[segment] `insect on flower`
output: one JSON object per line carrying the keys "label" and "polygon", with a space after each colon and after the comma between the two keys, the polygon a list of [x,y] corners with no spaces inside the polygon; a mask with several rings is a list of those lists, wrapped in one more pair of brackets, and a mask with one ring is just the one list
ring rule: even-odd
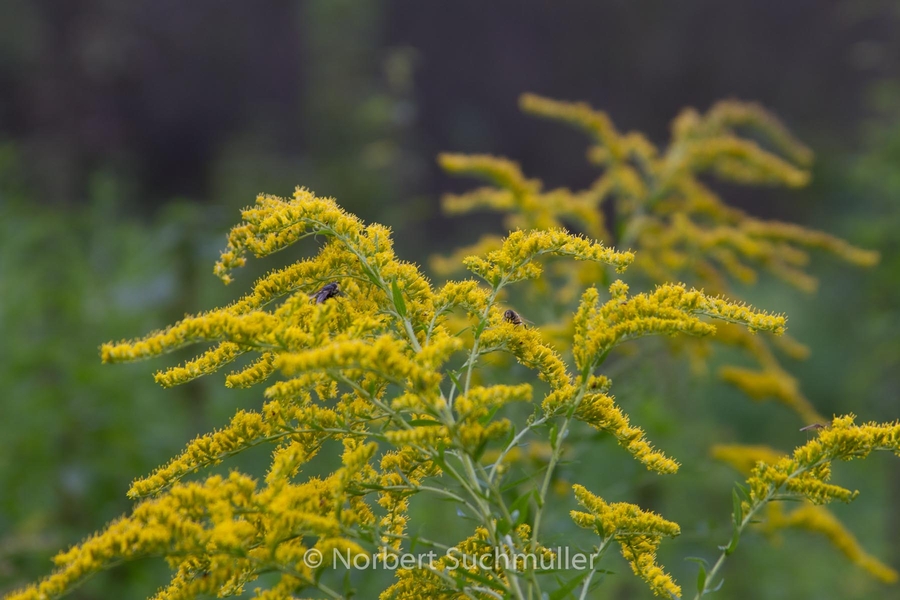
{"label": "insect on flower", "polygon": [[524,325],[524,321],[522,317],[517,313],[513,310],[509,309],[504,312],[504,320],[516,326],[520,325]]}
{"label": "insect on flower", "polygon": [[340,296],[344,296],[344,293],[340,291],[339,287],[337,282],[332,282],[327,284],[313,294],[310,295],[310,300],[314,299],[316,304],[321,304],[330,298]]}
{"label": "insect on flower", "polygon": [[814,423],[801,428],[800,427],[800,431],[820,430],[826,428],[826,426],[822,424],[818,423]]}

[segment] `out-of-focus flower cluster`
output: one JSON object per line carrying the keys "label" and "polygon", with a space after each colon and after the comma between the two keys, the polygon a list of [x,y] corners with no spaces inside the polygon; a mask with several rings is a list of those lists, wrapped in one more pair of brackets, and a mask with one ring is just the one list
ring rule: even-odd
{"label": "out-of-focus flower cluster", "polygon": [[[563,188],[545,190],[540,180],[527,178],[514,161],[487,155],[443,154],[439,164],[450,173],[483,179],[492,184],[463,194],[445,196],[442,203],[448,215],[487,210],[503,212],[505,227],[554,230],[565,227],[624,249],[635,248],[635,268],[653,284],[684,280],[713,294],[734,295],[730,282],[753,283],[763,271],[805,291],[814,291],[818,281],[806,271],[812,250],[823,250],[857,266],[871,266],[878,261],[878,253],[859,249],[834,236],[788,223],[758,219],[726,203],[706,181],[708,175],[733,184],[799,187],[807,184],[812,154],[776,119],[756,104],[733,101],[718,102],[704,114],[688,108],[673,121],[671,141],[662,149],[637,132],[620,133],[606,114],[583,103],[561,102],[526,93],[519,104],[525,113],[563,123],[585,132],[592,141],[586,157],[603,172],[587,189],[574,191]],[[789,373],[782,367],[769,342],[742,328],[722,328],[715,341],[743,348],[756,366],[724,366],[719,375],[755,400],[774,399],[791,408],[807,423],[823,420]],[[605,273],[594,265],[555,264],[549,279],[531,290],[533,303],[569,305],[586,283],[604,282]],[[462,248],[450,258],[435,258],[432,265],[440,273],[454,273],[463,255],[490,251],[500,240],[488,234],[472,247]],[[790,358],[802,358],[808,353],[805,347],[785,336],[774,345]],[[686,346],[699,369],[710,351],[707,342],[688,342]],[[559,332],[564,341],[570,323],[567,311],[559,311],[563,320],[547,330]]]}
{"label": "out-of-focus flower cluster", "polygon": [[[896,583],[900,577],[896,571],[866,552],[858,541],[823,504],[836,500],[850,502],[858,493],[830,483],[831,463],[836,460],[851,460],[868,456],[872,451],[889,451],[900,456],[900,424],[896,423],[856,425],[853,415],[835,418],[829,426],[818,425],[818,436],[798,448],[788,457],[767,446],[719,445],[712,447],[712,455],[748,476],[749,495],[742,503],[742,511],[745,515],[756,506],[766,507],[766,517],[761,526],[763,531],[774,538],[777,532],[791,528],[817,533],[823,536],[850,561],[884,583]],[[772,501],[785,499],[804,501],[798,507],[788,511],[782,503]]]}

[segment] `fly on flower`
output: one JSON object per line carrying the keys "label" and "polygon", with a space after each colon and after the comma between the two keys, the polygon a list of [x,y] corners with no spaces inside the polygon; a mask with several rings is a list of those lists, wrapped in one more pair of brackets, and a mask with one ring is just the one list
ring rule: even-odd
{"label": "fly on flower", "polygon": [[310,295],[310,299],[315,301],[316,304],[321,304],[331,298],[346,295],[340,290],[337,282],[332,282],[327,284],[315,293]]}
{"label": "fly on flower", "polygon": [[511,309],[507,309],[504,313],[504,320],[516,326],[521,325],[525,326],[526,320],[521,317],[518,313]]}
{"label": "fly on flower", "polygon": [[824,425],[820,423],[813,423],[804,427],[800,428],[800,432],[801,431],[820,430],[826,428],[826,425]]}

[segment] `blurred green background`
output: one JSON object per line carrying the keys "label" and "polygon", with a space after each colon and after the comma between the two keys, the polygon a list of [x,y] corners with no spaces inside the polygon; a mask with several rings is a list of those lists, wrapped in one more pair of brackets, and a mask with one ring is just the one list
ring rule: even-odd
{"label": "blurred green background", "polygon": [[[127,484],[174,455],[192,436],[224,424],[238,406],[260,405],[259,390],[225,390],[222,374],[165,392],[150,377],[161,362],[103,367],[96,352],[100,342],[143,334],[191,312],[227,303],[275,260],[251,268],[227,289],[210,272],[227,230],[258,191],[288,196],[297,184],[337,198],[349,211],[393,227],[400,256],[424,264],[429,255],[469,243],[500,222],[493,217],[447,220],[439,214],[439,195],[470,186],[439,174],[433,158],[442,150],[507,154],[550,185],[583,186],[593,179],[580,135],[518,114],[515,101],[522,91],[588,102],[608,112],[621,129],[639,129],[661,143],[677,110],[729,97],[761,101],[817,152],[813,184],[802,191],[720,188],[726,199],[754,214],[818,227],[883,253],[879,267],[861,272],[823,257],[812,268],[823,284],[812,297],[768,281],[744,294],[761,307],[789,313],[791,333],[813,348],[812,358],[791,368],[823,414],[855,412],[865,421],[900,417],[900,7],[889,1],[626,2],[457,2],[440,5],[399,0],[220,1],[4,0],[0,2],[0,518],[0,593],[49,572],[49,556],[129,509]],[[774,405],[755,404],[711,378],[692,377],[677,356],[616,377],[616,396],[655,442],[686,465],[676,478],[654,480],[606,444],[597,449],[604,462],[567,464],[563,474],[612,500],[646,501],[684,528],[681,540],[662,546],[661,559],[688,591],[696,571],[685,555],[710,556],[726,538],[733,473],[705,455],[714,442],[769,443],[786,450],[806,440],[793,415]],[[789,533],[775,549],[761,536],[749,535],[727,567],[724,598],[900,598],[898,591],[872,582],[816,536]],[[854,505],[834,509],[871,552],[900,569],[900,468],[895,457],[880,456],[836,470],[837,481],[863,492]],[[141,598],[164,582],[164,566],[149,562],[125,566],[91,581],[73,595],[78,598]],[[615,575],[601,588],[602,598],[644,597],[648,592],[629,575]]]}

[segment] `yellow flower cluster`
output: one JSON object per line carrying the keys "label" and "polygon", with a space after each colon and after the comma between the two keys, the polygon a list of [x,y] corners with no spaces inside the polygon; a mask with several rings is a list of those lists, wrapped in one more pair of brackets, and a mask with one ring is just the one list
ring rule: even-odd
{"label": "yellow flower cluster", "polygon": [[497,309],[491,316],[491,322],[495,325],[484,331],[480,338],[486,352],[493,349],[506,351],[515,356],[519,363],[538,372],[538,376],[556,389],[564,388],[570,385],[571,377],[566,364],[555,350],[544,342],[540,332],[536,329],[515,325],[504,320]]}
{"label": "yellow flower cluster", "polygon": [[483,278],[495,288],[499,285],[539,277],[541,273],[541,267],[533,261],[543,255],[569,256],[578,260],[599,262],[615,266],[618,271],[624,270],[634,259],[634,254],[630,252],[619,252],[582,237],[574,236],[561,229],[553,229],[545,231],[515,231],[504,240],[501,247],[488,253],[485,257],[472,256],[465,259],[464,264],[469,270]]}
{"label": "yellow flower cluster", "polygon": [[340,429],[351,429],[355,424],[341,417],[333,410],[313,405],[294,403],[283,403],[276,400],[266,403],[262,412],[238,411],[227,428],[195,438],[181,454],[146,478],[135,481],[127,494],[132,498],[140,498],[157,493],[178,480],[205,467],[218,464],[228,457],[259,444],[277,442],[290,438],[296,443],[292,448],[292,470],[300,466],[298,460],[302,457],[304,462],[314,456],[323,439],[329,436],[329,430]]}
{"label": "yellow flower cluster", "polygon": [[[794,528],[821,534],[840,552],[851,562],[881,581],[892,584],[898,580],[898,573],[865,551],[852,533],[846,529],[833,513],[824,507],[806,503],[787,513],[782,504],[770,503],[767,507],[767,519],[762,528],[769,535],[785,529]],[[714,445],[710,451],[713,457],[729,464],[740,472],[749,476],[759,464],[766,465],[776,465],[784,458],[783,454],[767,446],[759,445]]]}
{"label": "yellow flower cluster", "polygon": [[519,401],[530,402],[532,397],[532,386],[528,384],[520,384],[516,385],[498,385],[487,387],[474,387],[464,396],[458,397],[455,401],[455,407],[460,416],[460,420],[471,419],[479,419],[512,401]]}
{"label": "yellow flower cluster", "polygon": [[[619,444],[635,458],[649,469],[661,473],[674,473],[678,471],[679,464],[661,452],[655,450],[646,439],[644,431],[639,427],[632,426],[628,418],[615,403],[613,397],[602,394],[587,394],[578,406],[575,417],[598,430],[607,432],[614,436]],[[545,410],[549,408],[545,402]]]}
{"label": "yellow flower cluster", "polygon": [[329,511],[322,511],[323,501],[327,506],[336,481],[311,479],[308,483],[258,489],[253,479],[234,473],[227,478],[212,476],[203,483],[175,484],[166,495],[140,503],[130,515],[113,522],[102,532],[56,557],[57,571],[42,582],[10,595],[9,599],[22,600],[59,597],[87,577],[120,561],[156,555],[166,555],[177,573],[156,599],[192,598],[202,594],[239,594],[244,584],[254,580],[260,572],[273,569],[289,571],[301,586],[313,584],[313,572],[302,562],[305,536],[317,537],[339,547],[356,548],[352,541],[340,539],[340,524]]}
{"label": "yellow flower cluster", "polygon": [[725,366],[720,369],[720,375],[723,380],[734,385],[754,400],[760,400],[766,398],[774,398],[795,411],[807,423],[819,422],[823,419],[800,390],[796,379],[776,365],[772,364],[761,370],[750,369],[733,366]]}
{"label": "yellow flower cluster", "polygon": [[635,574],[647,583],[656,596],[681,597],[681,589],[665,571],[655,563],[656,553],[663,537],[674,537],[680,535],[680,527],[675,523],[664,519],[655,513],[643,510],[633,504],[623,503],[609,504],[580,485],[573,486],[577,500],[589,512],[571,511],[571,517],[578,526],[595,531],[605,541],[614,539],[620,546],[623,556],[630,564]]}
{"label": "yellow flower cluster", "polygon": [[[440,554],[437,558],[422,566],[399,569],[396,575],[397,581],[379,595],[381,600],[417,600],[423,598],[438,598],[459,599],[470,598],[485,599],[503,597],[508,593],[509,572],[521,572],[533,567],[536,558],[549,565],[555,556],[552,551],[539,545],[534,548],[533,554],[527,555],[522,553],[501,555],[498,560],[498,549],[491,544],[489,531],[484,527],[477,527],[474,534]],[[527,543],[530,539],[530,528],[525,523],[515,529],[516,536]]]}
{"label": "yellow flower cluster", "polygon": [[581,102],[575,103],[561,102],[531,94],[523,94],[520,99],[520,106],[524,112],[560,121],[589,133],[597,144],[606,148],[610,155],[618,159],[626,158],[629,153],[641,150],[648,154],[653,154],[652,146],[642,136],[635,134],[624,139],[617,130],[608,115],[600,111],[594,111],[588,104]]}
{"label": "yellow flower cluster", "polygon": [[[431,562],[431,568],[399,569],[396,574],[397,581],[381,593],[380,600],[418,600],[422,598],[441,598],[454,599],[475,598],[482,599],[502,597],[506,589],[506,579],[502,571],[493,564],[493,551],[489,539],[489,532],[483,527],[478,527],[473,535],[467,538],[455,546],[452,551]],[[457,580],[486,587],[481,593],[458,589]]]}
{"label": "yellow flower cluster", "polygon": [[225,383],[227,387],[236,387],[241,388],[250,387],[264,381],[275,371],[274,360],[274,354],[269,352],[265,352],[253,363],[241,371],[232,373],[227,376]]}
{"label": "yellow flower cluster", "polygon": [[411,489],[416,489],[426,478],[440,475],[440,468],[420,452],[409,446],[398,450],[385,453],[380,460],[381,477],[378,485],[379,493],[378,504],[388,512],[379,522],[383,535],[379,541],[382,546],[400,550],[408,519],[407,514]]}
{"label": "yellow flower cluster", "polygon": [[[638,132],[619,133],[609,116],[583,103],[562,102],[526,93],[519,103],[524,112],[570,125],[588,134],[593,144],[588,153],[589,160],[603,169],[601,176],[583,190],[544,190],[540,180],[527,178],[515,162],[493,156],[445,154],[438,161],[448,173],[475,177],[492,184],[464,194],[444,197],[445,211],[455,215],[484,209],[504,212],[506,228],[542,229],[550,232],[570,226],[599,241],[636,248],[634,263],[641,273],[656,283],[686,280],[715,294],[731,295],[729,279],[752,284],[761,269],[805,291],[816,289],[816,279],[805,270],[810,260],[809,250],[823,250],[858,266],[872,266],[878,259],[878,253],[859,249],[834,236],[787,223],[760,220],[726,204],[701,178],[706,173],[740,184],[802,186],[808,181],[812,153],[792,136],[780,122],[756,104],[731,101],[717,103],[704,114],[688,108],[673,121],[671,142],[659,148]],[[714,340],[748,349],[760,369],[724,369],[721,376],[757,399],[773,397],[796,411],[806,421],[814,420],[816,411],[769,349],[767,342],[752,338],[743,328]],[[574,268],[570,264],[554,271],[555,285],[536,285],[524,292],[535,304],[568,304],[585,284],[604,279],[591,263]],[[450,260],[436,259],[432,262],[439,272],[450,273],[464,253],[481,254],[496,250],[500,240],[489,234],[479,242],[456,253]],[[694,341],[691,355],[700,365],[708,342]],[[565,315],[562,322],[546,328],[564,335],[571,326]],[[615,231],[608,231],[604,215],[614,214]]]}
{"label": "yellow flower cluster", "polygon": [[441,380],[440,374],[424,369],[404,353],[406,343],[389,335],[383,335],[373,340],[362,340],[348,339],[299,353],[280,353],[275,360],[275,367],[289,377],[299,373],[332,369],[347,371],[348,376],[355,378],[363,372],[370,371],[379,372],[392,382],[401,383],[408,381],[413,388],[424,391],[434,388]]}
{"label": "yellow flower cluster", "polygon": [[[587,235],[604,227],[597,205],[614,188],[638,185],[626,172],[569,202],[574,195],[561,189],[545,193],[511,164],[484,157],[444,157],[448,167],[481,174],[504,188],[503,196],[486,194],[482,204],[543,214],[480,255],[467,257],[464,264],[489,285],[473,280],[451,281],[435,288],[416,266],[396,259],[388,228],[365,224],[333,202],[299,188],[290,200],[261,195],[233,230],[215,271],[227,283],[249,254],[264,257],[308,236],[326,238],[317,255],[261,277],[246,296],[226,307],[191,316],[140,339],[102,345],[101,358],[108,362],[138,360],[199,343],[207,346],[196,358],[157,373],[156,380],[168,388],[241,362],[224,380],[228,388],[266,384],[262,410],[240,410],[226,427],[191,440],[182,453],[132,485],[128,496],[139,501],[132,513],[57,558],[58,570],[44,580],[7,597],[16,600],[59,597],[97,570],[144,556],[164,556],[174,572],[157,599],[236,595],[265,572],[278,576],[257,598],[289,598],[312,587],[335,598],[320,570],[303,563],[308,550],[386,557],[398,555],[409,542],[410,497],[421,493],[451,500],[480,524],[474,535],[450,548],[463,557],[482,557],[499,549],[517,561],[522,553],[550,554],[539,542],[541,518],[549,491],[562,485],[554,475],[570,425],[580,421],[607,433],[647,468],[662,473],[676,472],[678,463],[655,449],[609,396],[610,380],[597,372],[609,351],[624,341],[651,334],[712,334],[716,329],[702,318],[719,319],[727,328],[782,333],[786,320],[676,284],[659,285],[653,292],[631,295],[626,284],[609,276],[636,261],[636,255],[567,231],[556,218],[564,214],[585,225]],[[617,543],[634,570],[658,594],[678,594],[681,590],[654,561],[661,538],[677,535],[679,526],[629,504],[609,504],[576,485],[576,497],[589,512],[571,514],[576,522]],[[400,570],[383,598],[543,596],[537,570],[516,562],[509,568],[494,563],[451,569],[447,556],[433,567]],[[602,304],[597,286],[588,287],[569,329],[556,330],[574,350],[574,373],[540,329],[521,319],[504,296],[508,284],[541,276],[544,256],[574,259],[578,276],[566,282],[573,299],[589,284],[608,283],[610,299]],[[495,351],[510,354],[550,386],[537,411],[518,411],[509,404],[531,402],[535,389],[529,383],[499,384],[481,375],[480,358]],[[271,463],[261,484],[244,475],[197,477],[203,471],[244,450],[270,443]],[[508,507],[507,465],[527,445],[546,472],[541,487],[522,494],[515,508]],[[651,152],[640,136],[620,136],[609,123],[580,107],[565,118],[595,129],[599,140],[608,140],[618,161]],[[828,466],[819,461],[775,483],[817,499],[840,497],[839,488],[826,484]],[[340,465],[328,473],[319,454],[339,443],[344,448]],[[782,462],[755,475],[761,482],[778,479]],[[549,443],[531,438],[545,425],[555,428]],[[550,288],[569,271],[557,269],[551,261]],[[785,229],[779,243],[796,242],[796,235]],[[849,453],[861,451],[841,438]]]}
{"label": "yellow flower cluster", "polygon": [[780,334],[784,331],[786,317],[757,311],[745,305],[732,303],[720,298],[712,298],[696,290],[687,290],[682,284],[668,284],[659,286],[651,293],[627,297],[627,285],[617,280],[610,288],[611,300],[598,307],[599,292],[593,287],[586,289],[574,318],[575,341],[573,350],[579,371],[591,370],[619,343],[646,335],[684,333],[695,335],[709,335],[715,332],[715,327],[699,318],[704,315],[732,323],[744,324],[751,332],[760,330]]}
{"label": "yellow flower cluster", "polygon": [[768,446],[762,445],[736,445],[718,444],[711,447],[710,452],[714,458],[728,464],[741,473],[749,475],[759,462],[775,465],[784,455]]}
{"label": "yellow flower cluster", "polygon": [[758,463],[747,482],[750,488],[750,498],[754,501],[771,495],[775,489],[808,499],[815,504],[822,504],[836,500],[848,502],[854,499],[858,493],[827,482],[830,477],[830,463],[835,460],[851,460],[868,456],[872,451],[885,450],[900,454],[900,422],[883,424],[871,423],[856,426],[854,415],[848,415],[834,418],[830,426],[819,429],[817,437],[795,450],[792,456],[783,458],[774,464]]}
{"label": "yellow flower cluster", "polygon": [[[591,191],[581,195],[574,195],[567,190],[555,190],[544,192],[540,180],[526,180],[517,164],[511,161],[486,155],[441,154],[438,159],[440,164],[446,171],[459,175],[469,175],[488,180],[498,187],[484,187],[462,195],[446,195],[443,200],[443,208],[450,214],[460,214],[483,208],[508,213],[504,225],[509,229],[552,229],[561,227],[561,218],[575,223],[588,235],[597,239],[608,238],[603,213],[597,210],[597,195]],[[499,240],[489,235],[478,246],[467,249],[470,254],[486,254]],[[448,263],[438,271],[451,272],[459,267],[457,263]]]}
{"label": "yellow flower cluster", "polygon": [[795,528],[823,535],[827,540],[851,562],[880,581],[890,584],[898,582],[898,572],[865,551],[857,540],[830,511],[821,506],[806,504],[784,515],[781,511],[772,511],[765,526],[768,532],[789,528]]}
{"label": "yellow flower cluster", "polygon": [[227,283],[231,281],[230,271],[245,264],[247,250],[257,257],[266,256],[284,248],[305,236],[322,231],[327,231],[338,237],[356,241],[362,236],[364,227],[359,219],[341,210],[333,200],[318,198],[306,189],[298,188],[292,199],[288,200],[273,196],[261,195],[257,197],[255,207],[246,209],[241,213],[245,224],[234,228],[229,236],[228,245],[216,265],[215,273]]}

